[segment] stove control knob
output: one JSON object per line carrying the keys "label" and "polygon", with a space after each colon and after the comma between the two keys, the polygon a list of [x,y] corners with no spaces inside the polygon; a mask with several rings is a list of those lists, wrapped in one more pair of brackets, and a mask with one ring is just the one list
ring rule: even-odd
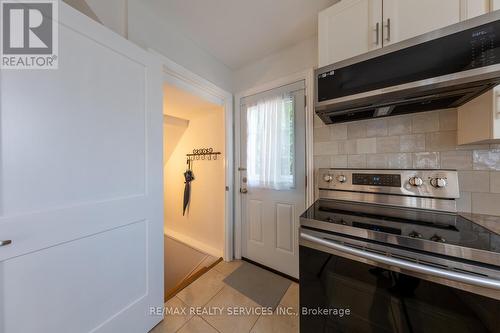
{"label": "stove control knob", "polygon": [[415,186],[413,187],[418,187],[423,185],[423,179],[417,176],[413,176],[415,177],[411,177],[409,180],[410,185]]}
{"label": "stove control knob", "polygon": [[438,178],[432,178],[430,181],[431,185],[436,188],[443,188],[447,186],[447,180],[444,178],[436,177]]}
{"label": "stove control knob", "polygon": [[347,177],[344,175],[338,175],[336,178],[337,181],[341,183],[345,183],[347,181]]}
{"label": "stove control knob", "polygon": [[415,231],[412,231],[408,236],[412,238],[422,238],[422,234],[419,233]]}
{"label": "stove control knob", "polygon": [[323,176],[323,180],[328,183],[329,181],[330,183],[333,179],[332,175],[328,174],[326,174]]}
{"label": "stove control knob", "polygon": [[430,240],[435,242],[444,243],[446,242],[446,239],[436,234],[430,238]]}

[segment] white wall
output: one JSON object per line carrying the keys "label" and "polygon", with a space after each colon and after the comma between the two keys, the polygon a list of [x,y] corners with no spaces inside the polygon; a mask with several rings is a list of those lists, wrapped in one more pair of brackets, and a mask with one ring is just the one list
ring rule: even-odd
{"label": "white wall", "polygon": [[232,91],[232,74],[231,70],[203,49],[197,46],[193,41],[179,33],[175,26],[168,23],[168,17],[159,17],[142,4],[137,0],[129,0],[128,9],[128,39],[145,48],[151,48],[156,50],[178,64],[181,65],[225,90]]}
{"label": "white wall", "polygon": [[[191,201],[186,217],[182,215],[184,180],[183,174],[186,169],[186,154],[196,148],[211,147],[225,155],[224,148],[225,144],[224,133],[224,116],[223,107],[219,109],[208,111],[206,116],[189,119],[189,124],[169,158],[164,167],[165,185],[165,233],[180,239],[197,248],[204,247],[201,250],[214,256],[222,257],[224,245],[225,199],[225,173],[223,157],[216,160],[196,160],[193,164],[193,170],[195,179],[192,183]],[[165,145],[172,145],[172,140],[165,141]]]}
{"label": "white wall", "polygon": [[[159,52],[171,60],[220,87],[228,91],[232,91],[232,71],[209,53],[197,45],[185,35],[180,34],[174,25],[169,23],[168,13],[162,13],[161,17],[143,4],[141,0],[85,0],[102,24],[133,42],[146,49],[150,48]],[[70,0],[76,2],[82,0]]]}
{"label": "white wall", "polygon": [[89,6],[97,16],[102,23],[109,28],[114,31],[123,36],[127,37],[127,21],[126,17],[127,9],[127,0],[85,0]]}
{"label": "white wall", "polygon": [[287,76],[291,74],[303,71],[317,66],[318,54],[317,37],[313,37],[283,50],[266,57],[254,63],[248,65],[234,72],[233,78],[234,86],[233,92],[240,92],[267,82]]}

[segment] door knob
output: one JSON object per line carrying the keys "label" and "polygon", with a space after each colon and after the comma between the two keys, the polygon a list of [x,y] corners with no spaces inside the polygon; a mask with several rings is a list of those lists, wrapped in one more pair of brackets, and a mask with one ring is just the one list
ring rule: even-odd
{"label": "door knob", "polygon": [[240,188],[240,193],[244,194],[248,193],[248,190],[245,188]]}
{"label": "door knob", "polygon": [[0,246],[4,246],[8,245],[12,243],[12,240],[0,240]]}

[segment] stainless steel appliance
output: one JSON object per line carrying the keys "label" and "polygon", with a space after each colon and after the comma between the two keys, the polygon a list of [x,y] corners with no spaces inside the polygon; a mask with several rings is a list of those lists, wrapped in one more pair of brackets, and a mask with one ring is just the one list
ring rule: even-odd
{"label": "stainless steel appliance", "polygon": [[500,234],[500,223],[497,230],[488,229],[456,212],[456,200],[459,196],[457,171],[449,170],[369,170],[319,169],[319,199],[301,216],[300,239],[300,332],[437,332],[445,330],[451,332],[500,332]]}
{"label": "stainless steel appliance", "polygon": [[456,107],[461,105],[496,85],[500,82],[500,10],[490,13],[376,50],[316,70],[315,109],[319,117],[327,124],[431,110]]}

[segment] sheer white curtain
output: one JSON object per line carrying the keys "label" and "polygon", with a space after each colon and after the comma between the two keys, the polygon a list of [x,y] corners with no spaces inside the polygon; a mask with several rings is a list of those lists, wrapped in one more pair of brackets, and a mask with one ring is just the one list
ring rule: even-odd
{"label": "sheer white curtain", "polygon": [[295,151],[294,142],[295,138],[294,131],[294,99],[292,95],[285,93],[257,100],[247,106],[247,170],[248,186],[252,187],[267,188],[278,190],[285,190],[293,188],[295,184],[294,173]]}

